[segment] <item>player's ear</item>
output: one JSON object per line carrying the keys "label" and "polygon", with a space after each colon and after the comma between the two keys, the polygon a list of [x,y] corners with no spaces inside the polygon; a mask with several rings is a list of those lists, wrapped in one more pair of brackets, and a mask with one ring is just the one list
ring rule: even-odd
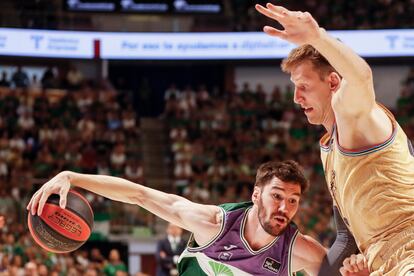
{"label": "player's ear", "polygon": [[330,89],[332,92],[336,92],[340,86],[341,80],[341,78],[339,74],[335,72],[330,72],[327,77],[328,79]]}
{"label": "player's ear", "polygon": [[252,201],[253,203],[257,203],[259,199],[261,191],[261,188],[255,185],[254,188],[252,195]]}

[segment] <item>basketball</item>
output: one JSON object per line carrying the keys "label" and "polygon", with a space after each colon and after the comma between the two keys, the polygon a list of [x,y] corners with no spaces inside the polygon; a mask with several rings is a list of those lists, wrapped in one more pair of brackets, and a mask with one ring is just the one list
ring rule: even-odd
{"label": "basketball", "polygon": [[67,202],[65,210],[59,207],[59,195],[54,194],[49,197],[40,216],[28,214],[28,228],[33,238],[39,246],[48,251],[56,253],[65,253],[73,251],[77,249],[87,241],[91,233],[93,225],[93,212],[86,198],[74,190],[70,190],[67,196]]}

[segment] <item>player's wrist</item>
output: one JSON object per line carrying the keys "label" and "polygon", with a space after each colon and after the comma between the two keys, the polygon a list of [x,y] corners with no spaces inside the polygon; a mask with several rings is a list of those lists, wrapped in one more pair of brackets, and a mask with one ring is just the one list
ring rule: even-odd
{"label": "player's wrist", "polygon": [[70,178],[70,173],[72,172],[68,171],[63,171],[59,173],[60,176],[66,178],[70,179],[68,178]]}
{"label": "player's wrist", "polygon": [[59,175],[62,179],[67,180],[70,184],[72,186],[76,186],[74,185],[73,184],[74,173],[70,171],[62,171]]}
{"label": "player's wrist", "polygon": [[308,44],[309,44],[315,47],[316,48],[323,42],[324,38],[327,34],[326,30],[324,28],[320,27],[319,27],[317,31],[316,31],[314,36]]}

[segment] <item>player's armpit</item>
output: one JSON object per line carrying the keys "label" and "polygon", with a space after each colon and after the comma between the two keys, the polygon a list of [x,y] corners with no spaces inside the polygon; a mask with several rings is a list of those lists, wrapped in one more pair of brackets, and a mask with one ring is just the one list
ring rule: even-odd
{"label": "player's armpit", "polygon": [[184,199],[173,204],[172,208],[178,217],[179,221],[183,228],[193,233],[195,241],[200,245],[206,244],[212,240],[219,233],[221,228],[223,211],[220,207],[213,205],[207,205],[195,203],[188,200]]}
{"label": "player's armpit", "polygon": [[298,236],[293,247],[292,260],[292,270],[295,271],[305,270],[309,275],[314,276],[318,275],[318,272],[323,259],[326,255],[327,251],[320,243],[311,237],[306,235],[298,234]]}

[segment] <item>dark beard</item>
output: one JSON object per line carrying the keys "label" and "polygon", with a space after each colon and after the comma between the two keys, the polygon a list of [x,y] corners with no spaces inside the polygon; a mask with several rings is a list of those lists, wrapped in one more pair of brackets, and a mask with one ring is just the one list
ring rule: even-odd
{"label": "dark beard", "polygon": [[273,227],[269,224],[271,223],[262,222],[260,218],[259,217],[259,221],[261,225],[265,231],[266,232],[270,235],[276,237],[282,235],[285,231],[287,227],[287,225],[282,228]]}
{"label": "dark beard", "polygon": [[265,210],[264,209],[261,196],[260,197],[258,204],[258,218],[259,222],[264,230],[265,230],[265,232],[274,237],[282,235],[285,231],[287,227],[287,226],[290,222],[290,219],[285,215],[278,212],[275,212],[277,213],[271,215],[271,218],[275,216],[276,215],[285,217],[287,220],[286,226],[282,227],[284,228],[275,227],[270,224],[270,222],[264,222],[261,217],[261,211]]}

